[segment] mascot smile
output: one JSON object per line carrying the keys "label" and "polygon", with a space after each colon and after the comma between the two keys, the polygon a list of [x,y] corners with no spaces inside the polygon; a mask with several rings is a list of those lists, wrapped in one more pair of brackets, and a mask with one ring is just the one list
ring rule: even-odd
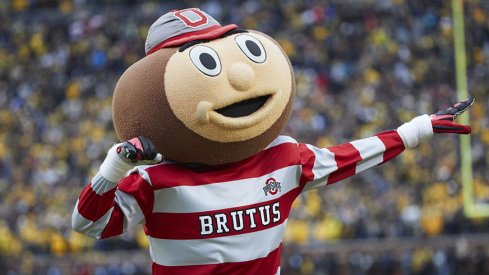
{"label": "mascot smile", "polygon": [[471,106],[475,100],[469,99],[431,115],[421,115],[393,130],[386,131],[370,137],[324,148],[299,142],[290,137],[280,135],[290,117],[296,91],[294,74],[290,61],[276,41],[261,32],[240,29],[234,24],[223,26],[203,11],[192,8],[168,12],[155,21],[149,30],[145,48],[147,55],[127,69],[117,83],[113,98],[113,118],[115,130],[120,141],[110,149],[98,172],[81,193],[73,213],[72,223],[75,230],[95,238],[106,238],[119,235],[138,224],[143,224],[149,241],[154,274],[279,274],[282,240],[292,203],[303,192],[337,182],[390,160],[408,148],[413,148],[435,133],[469,134],[472,129],[453,120]]}

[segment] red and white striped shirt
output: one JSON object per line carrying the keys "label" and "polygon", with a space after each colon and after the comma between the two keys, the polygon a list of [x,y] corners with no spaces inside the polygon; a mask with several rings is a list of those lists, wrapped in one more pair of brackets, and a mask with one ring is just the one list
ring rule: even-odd
{"label": "red and white striped shirt", "polygon": [[215,167],[189,167],[179,164],[167,162],[150,166],[138,166],[117,183],[111,182],[98,173],[81,193],[73,214],[73,225],[76,230],[96,238],[105,238],[121,234],[138,223],[142,223],[149,240],[154,274],[280,274],[280,253],[282,240],[292,203],[301,192],[336,182],[389,160],[402,152],[405,148],[403,141],[396,130],[392,130],[374,136],[327,148],[320,148],[300,143],[289,137],[280,136],[264,150],[249,158],[239,162]]}

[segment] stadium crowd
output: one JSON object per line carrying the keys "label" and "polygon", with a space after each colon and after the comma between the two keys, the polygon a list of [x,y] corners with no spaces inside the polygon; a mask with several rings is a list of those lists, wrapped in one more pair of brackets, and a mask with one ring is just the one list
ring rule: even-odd
{"label": "stadium crowd", "polygon": [[[223,23],[236,23],[242,28],[259,30],[269,34],[279,42],[291,59],[296,74],[297,96],[293,114],[285,132],[300,141],[322,146],[329,146],[372,135],[383,130],[395,128],[416,115],[433,112],[457,101],[454,69],[451,1],[395,0],[347,0],[271,1],[265,0],[201,1],[59,0],[0,0],[0,268],[10,274],[39,274],[38,258],[63,257],[86,251],[108,253],[113,251],[147,249],[148,243],[141,228],[110,240],[94,241],[71,230],[71,213],[79,193],[98,169],[108,149],[116,141],[111,118],[111,96],[115,83],[125,69],[143,56],[147,30],[153,21],[168,10],[193,6],[200,7]],[[335,274],[336,261],[324,256],[308,256],[299,252],[312,245],[322,245],[346,239],[426,237],[489,231],[488,219],[468,219],[463,215],[458,138],[454,135],[436,137],[390,162],[340,183],[307,193],[295,202],[284,241],[284,251],[282,272],[286,274]],[[478,100],[470,112],[473,131],[471,136],[476,200],[483,202],[489,198],[488,150],[489,144],[487,81],[489,74],[489,4],[482,0],[465,1],[465,21],[469,93]],[[394,274],[393,262],[402,267],[402,274],[470,274],[474,270],[489,272],[489,257],[487,248],[461,255],[452,251],[421,247],[404,253],[398,260],[385,256],[349,257],[350,274]],[[73,274],[131,274],[148,272],[149,266],[126,263],[117,265],[100,260],[81,260],[69,267]],[[62,267],[43,265],[41,273],[61,275]],[[477,253],[477,265],[466,264],[471,253]]]}

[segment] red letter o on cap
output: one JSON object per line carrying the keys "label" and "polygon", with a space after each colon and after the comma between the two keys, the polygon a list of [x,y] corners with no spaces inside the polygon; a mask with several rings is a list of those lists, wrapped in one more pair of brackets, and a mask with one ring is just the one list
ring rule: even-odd
{"label": "red letter o on cap", "polygon": [[198,27],[207,23],[208,20],[206,16],[199,10],[194,8],[189,8],[191,9],[187,9],[176,11],[175,10],[174,15],[180,19],[188,26],[193,28]]}

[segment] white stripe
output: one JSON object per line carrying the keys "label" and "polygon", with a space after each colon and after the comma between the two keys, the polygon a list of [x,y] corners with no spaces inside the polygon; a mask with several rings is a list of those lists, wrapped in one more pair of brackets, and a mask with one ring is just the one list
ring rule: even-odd
{"label": "white stripe", "polygon": [[124,225],[123,232],[125,232],[129,229],[142,222],[144,218],[144,215],[136,200],[133,196],[123,192],[119,190],[116,190],[115,195],[115,201],[121,209],[124,215]]}
{"label": "white stripe", "polygon": [[367,169],[379,164],[383,161],[383,155],[386,150],[384,143],[376,136],[367,138],[358,140],[350,142],[359,152],[362,160],[357,163],[356,170],[355,174],[357,174]]}
{"label": "white stripe", "polygon": [[279,145],[285,143],[292,143],[297,144],[297,141],[294,139],[288,136],[278,136],[274,141],[265,148],[266,149]]}
{"label": "white stripe", "polygon": [[312,182],[308,182],[304,188],[304,191],[307,191],[311,189],[320,187],[326,185],[329,175],[334,172],[338,169],[335,159],[334,153],[329,150],[325,148],[320,148],[307,144],[307,147],[314,153],[315,157],[314,165],[312,171],[314,175],[314,179]]}
{"label": "white stripe", "polygon": [[177,266],[207,264],[212,264],[230,262],[243,262],[265,257],[271,252],[278,248],[281,242],[286,224],[286,222],[269,229],[246,234],[237,235],[210,239],[182,240],[174,240],[160,239],[149,237],[151,254],[154,262],[161,265],[172,266]]}
{"label": "white stripe", "polygon": [[[171,188],[162,189],[155,191],[155,204],[152,212],[184,213],[209,211],[236,207],[264,202],[275,199],[280,195],[282,195],[297,187],[300,178],[301,168],[298,164],[280,169],[266,175],[257,178],[253,178],[196,186],[179,186]],[[268,179],[273,177],[278,182],[280,182],[281,189],[280,193],[274,196],[269,194],[265,196],[264,188]]]}
{"label": "white stripe", "polygon": [[101,173],[99,172],[92,178],[91,183],[91,187],[94,192],[99,195],[103,195],[106,192],[111,190],[117,186],[117,183],[112,182],[103,177]]}
{"label": "white stripe", "polygon": [[111,215],[113,211],[113,207],[98,220],[94,222],[83,217],[78,211],[78,200],[72,215],[72,225],[73,229],[79,232],[94,238],[100,239],[103,231],[107,225],[110,219]]}

